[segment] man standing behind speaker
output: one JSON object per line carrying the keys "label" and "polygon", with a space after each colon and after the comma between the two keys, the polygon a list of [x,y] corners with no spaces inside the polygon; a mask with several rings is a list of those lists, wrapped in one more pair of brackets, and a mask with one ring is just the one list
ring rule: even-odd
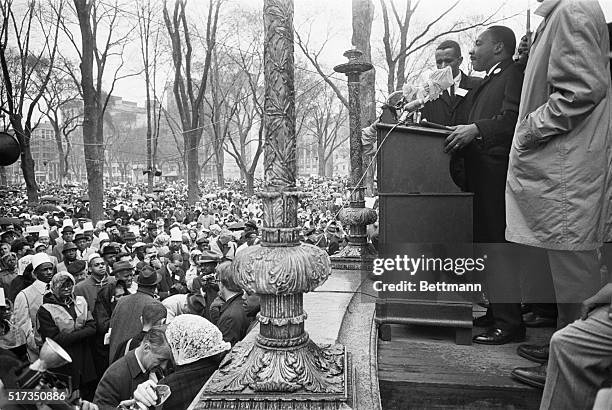
{"label": "man standing behind speaker", "polygon": [[[591,408],[591,395],[600,384],[593,374],[610,356],[610,347],[598,341],[590,339],[589,335],[610,335],[593,325],[605,323],[602,319],[572,323],[581,316],[581,302],[595,294],[601,285],[600,263],[598,251],[604,241],[611,241],[612,144],[611,131],[612,93],[609,66],[609,34],[601,7],[596,0],[544,0],[535,12],[544,18],[537,31],[529,54],[520,106],[521,122],[517,125],[513,140],[506,189],[507,221],[506,238],[510,241],[545,250],[549,262],[558,308],[557,332],[552,340],[549,367],[517,368],[511,374],[523,382],[542,387],[546,377],[546,386],[541,408]],[[521,346],[519,353],[539,353],[540,361],[545,361],[548,351],[546,346]],[[570,341],[560,352],[558,343],[561,339]],[[568,349],[572,344],[581,346],[582,351]],[[584,352],[590,355],[593,365],[585,359]],[[565,357],[577,360],[571,366]],[[610,371],[606,369],[601,371],[607,379]]]}
{"label": "man standing behind speaker", "polygon": [[470,94],[472,104],[467,125],[458,125],[446,141],[445,151],[453,154],[462,149],[465,159],[467,190],[474,193],[473,208],[473,226],[474,242],[481,243],[476,253],[487,255],[486,271],[490,305],[490,316],[493,320],[493,326],[472,340],[476,343],[497,345],[524,340],[525,329],[522,323],[520,304],[520,289],[518,276],[512,260],[511,247],[505,240],[505,206],[504,195],[509,153],[518,113],[523,76],[523,67],[513,62],[512,58],[516,47],[516,39],[512,30],[503,26],[491,26],[479,35],[470,54],[474,69],[478,71],[486,71],[486,77]]}
{"label": "man standing behind speaker", "polygon": [[[455,83],[442,93],[438,99],[427,102],[421,110],[421,117],[427,121],[447,126],[467,123],[469,113],[471,106],[467,93],[480,83],[480,78],[467,75],[461,71],[460,66],[463,61],[459,44],[452,40],[445,40],[439,44],[435,52],[435,59],[437,68],[442,69],[450,65]],[[454,182],[465,191],[466,186],[464,161],[460,152],[451,156],[450,167],[450,172]]]}

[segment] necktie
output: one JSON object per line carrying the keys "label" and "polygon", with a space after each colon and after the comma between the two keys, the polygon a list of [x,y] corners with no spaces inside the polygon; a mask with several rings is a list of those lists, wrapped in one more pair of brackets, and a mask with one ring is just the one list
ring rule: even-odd
{"label": "necktie", "polygon": [[453,97],[455,96],[455,88],[454,83],[450,88],[450,96]]}

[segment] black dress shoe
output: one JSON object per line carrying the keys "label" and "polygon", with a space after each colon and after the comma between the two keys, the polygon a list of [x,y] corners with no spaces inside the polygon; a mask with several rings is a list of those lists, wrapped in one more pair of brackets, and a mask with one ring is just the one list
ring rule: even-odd
{"label": "black dress shoe", "polygon": [[527,367],[515,368],[511,373],[512,377],[513,377],[519,381],[531,386],[543,389],[545,384],[546,378],[546,365],[544,364],[539,366],[533,367]]}
{"label": "black dress shoe", "polygon": [[517,349],[517,353],[518,355],[534,362],[542,364],[548,362],[549,352],[549,345],[532,345],[526,344],[524,345],[520,345]]}
{"label": "black dress shoe", "polygon": [[556,327],[557,322],[556,318],[542,316],[532,313],[534,312],[528,312],[523,317],[523,322],[526,327],[534,328],[547,327]]}
{"label": "black dress shoe", "polygon": [[525,341],[525,327],[520,327],[515,330],[511,331],[495,328],[490,328],[485,332],[479,335],[473,337],[473,342],[478,344],[493,345],[501,345],[514,342],[521,342]]}
{"label": "black dress shoe", "polygon": [[532,308],[530,304],[522,303],[521,304],[521,314],[525,314],[531,312]]}
{"label": "black dress shoe", "polygon": [[494,320],[490,315],[486,314],[477,318],[473,319],[473,326],[476,327],[488,327],[493,326],[494,322]]}

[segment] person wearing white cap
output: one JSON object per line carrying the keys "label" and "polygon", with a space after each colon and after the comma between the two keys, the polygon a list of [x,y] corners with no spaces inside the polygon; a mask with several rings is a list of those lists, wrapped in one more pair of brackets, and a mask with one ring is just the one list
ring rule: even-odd
{"label": "person wearing white cap", "polygon": [[50,245],[50,235],[48,230],[44,229],[43,229],[39,231],[38,236],[38,241],[36,242],[44,244],[45,246],[44,252],[51,256],[52,254],[52,248]]}
{"label": "person wearing white cap", "polygon": [[31,285],[18,293],[15,299],[14,306],[16,325],[24,331],[27,341],[28,355],[31,362],[37,359],[40,346],[42,342],[37,330],[37,320],[36,315],[43,302],[43,295],[49,290],[48,286],[55,272],[54,266],[49,256],[45,253],[38,253],[31,256],[31,262],[33,270],[33,274],[36,279]]}
{"label": "person wearing white cap", "polygon": [[35,254],[38,253],[44,253],[48,255],[52,262],[54,266],[58,266],[58,262],[55,256],[49,255],[49,252],[46,252],[51,248],[44,243],[44,242],[39,241],[34,244],[33,250]]}

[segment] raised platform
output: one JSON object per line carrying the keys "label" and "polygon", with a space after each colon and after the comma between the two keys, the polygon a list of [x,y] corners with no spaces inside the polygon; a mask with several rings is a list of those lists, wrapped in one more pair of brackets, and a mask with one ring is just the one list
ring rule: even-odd
{"label": "raised platform", "polygon": [[[542,391],[517,382],[510,377],[510,372],[513,368],[521,366],[531,366],[535,364],[516,355],[517,343],[500,346],[487,346],[481,345],[463,346],[455,344],[452,329],[421,326],[391,325],[392,341],[379,341],[378,360],[380,392],[383,409],[487,409],[538,409]],[[527,343],[545,343],[552,333],[553,329],[528,329]],[[475,335],[484,329],[474,328]]]}

